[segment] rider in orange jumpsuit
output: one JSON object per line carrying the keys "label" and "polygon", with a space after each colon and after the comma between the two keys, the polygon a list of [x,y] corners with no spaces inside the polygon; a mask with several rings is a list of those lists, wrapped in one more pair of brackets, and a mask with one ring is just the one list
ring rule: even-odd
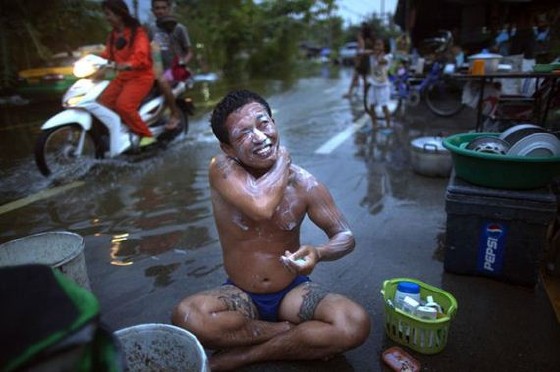
{"label": "rider in orange jumpsuit", "polygon": [[149,38],[137,19],[130,15],[127,5],[121,0],[107,0],[102,2],[102,7],[108,22],[114,27],[107,39],[106,48],[100,55],[104,58],[115,61],[118,73],[103,93],[99,100],[102,104],[115,110],[120,116],[124,123],[128,125],[133,132],[143,137],[154,137],[146,124],[141,118],[138,112],[139,106],[143,98],[147,95],[154,83],[155,77],[152,66]]}

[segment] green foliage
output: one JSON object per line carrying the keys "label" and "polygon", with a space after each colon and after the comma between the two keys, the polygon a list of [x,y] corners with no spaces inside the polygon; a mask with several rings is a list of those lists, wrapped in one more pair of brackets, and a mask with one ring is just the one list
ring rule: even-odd
{"label": "green foliage", "polygon": [[[336,0],[214,0],[176,0],[176,13],[180,21],[186,24],[195,47],[195,54],[201,65],[206,62],[212,71],[223,71],[225,75],[238,78],[244,75],[269,76],[294,68],[300,55],[298,48],[303,41],[317,46],[334,48],[340,44],[343,36],[342,20],[334,15]],[[0,0],[2,12],[0,16],[0,50],[3,67],[1,71],[1,83],[4,87],[12,83],[18,70],[37,65],[46,60],[54,53],[72,50],[81,45],[103,43],[109,30],[100,8],[99,1],[67,0]]]}
{"label": "green foliage", "polygon": [[[402,32],[395,27],[389,27],[383,23],[381,19],[372,16],[364,20],[364,22],[368,23],[371,27],[375,36],[382,39],[387,40],[390,38],[398,36]],[[346,31],[345,29],[344,38],[345,42],[356,41],[356,36],[359,32],[361,25],[351,25]]]}
{"label": "green foliage", "polygon": [[5,0],[0,0],[0,32],[1,38],[0,59],[4,67],[1,72],[0,88],[6,88],[13,84],[17,71],[22,69],[31,67],[49,59],[52,54],[57,52],[70,51],[81,45],[104,42],[108,30],[98,3],[89,1],[71,0],[21,0],[17,1]]}
{"label": "green foliage", "polygon": [[[187,25],[192,41],[199,46],[195,52],[209,63],[212,70],[222,70],[225,75],[238,78],[247,74],[255,76],[267,76],[294,67],[298,53],[298,46],[303,41],[311,41],[324,46],[332,46],[333,36],[341,35],[342,20],[333,22],[326,17],[333,14],[336,5],[334,0],[264,0],[257,3],[252,0],[185,0],[178,2],[176,11],[181,21]],[[329,29],[330,26],[339,29]]]}

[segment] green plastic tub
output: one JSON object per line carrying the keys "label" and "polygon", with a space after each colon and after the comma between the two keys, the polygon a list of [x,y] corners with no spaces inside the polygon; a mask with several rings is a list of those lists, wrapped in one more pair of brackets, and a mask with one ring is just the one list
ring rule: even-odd
{"label": "green plastic tub", "polygon": [[450,136],[443,140],[443,146],[451,152],[453,162],[456,175],[473,184],[489,187],[507,189],[533,189],[547,186],[555,177],[560,176],[560,157],[540,157],[512,156],[478,152],[462,148],[471,141],[478,137],[487,136],[499,137],[499,133],[463,133]]}

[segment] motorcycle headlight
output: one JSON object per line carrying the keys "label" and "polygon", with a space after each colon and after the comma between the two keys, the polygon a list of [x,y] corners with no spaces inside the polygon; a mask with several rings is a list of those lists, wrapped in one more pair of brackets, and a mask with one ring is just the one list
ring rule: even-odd
{"label": "motorcycle headlight", "polygon": [[86,94],[81,94],[79,95],[73,96],[67,99],[63,104],[64,107],[73,107],[77,105],[82,101]]}
{"label": "motorcycle headlight", "polygon": [[97,67],[92,63],[90,61],[83,59],[76,61],[73,68],[73,72],[76,77],[81,78],[89,76],[93,74],[97,71]]}

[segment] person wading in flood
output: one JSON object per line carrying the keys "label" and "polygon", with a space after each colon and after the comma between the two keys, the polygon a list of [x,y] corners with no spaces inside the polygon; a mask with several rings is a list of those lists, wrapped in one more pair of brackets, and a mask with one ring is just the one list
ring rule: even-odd
{"label": "person wading in flood", "polygon": [[[244,90],[230,92],[216,107],[211,118],[211,125],[223,152],[212,159],[209,170],[213,210],[223,254],[224,267],[228,277],[226,283],[220,287],[192,295],[179,302],[172,315],[172,323],[193,332],[206,348],[222,350],[209,357],[211,370],[234,369],[244,365],[258,362],[280,360],[306,360],[327,358],[361,345],[370,334],[370,318],[362,306],[339,294],[331,293],[307,277],[320,262],[340,259],[354,249],[355,241],[346,221],[326,187],[307,171],[293,164],[287,150],[280,145],[279,134],[268,103],[258,94]],[[306,214],[329,238],[324,244],[313,246],[300,243],[300,228]]]}

